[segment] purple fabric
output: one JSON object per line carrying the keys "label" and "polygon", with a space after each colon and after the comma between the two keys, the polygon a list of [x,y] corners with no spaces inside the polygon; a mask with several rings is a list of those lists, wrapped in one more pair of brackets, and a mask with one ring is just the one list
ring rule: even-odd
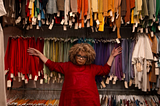
{"label": "purple fabric", "polygon": [[[120,81],[123,75],[122,74],[122,54],[120,54],[116,56],[115,59],[115,74]],[[120,46],[122,45],[120,44],[115,44],[115,48],[119,47]]]}

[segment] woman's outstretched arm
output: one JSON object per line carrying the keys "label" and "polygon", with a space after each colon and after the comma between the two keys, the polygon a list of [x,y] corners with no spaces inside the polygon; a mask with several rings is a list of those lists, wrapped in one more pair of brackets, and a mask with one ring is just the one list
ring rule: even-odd
{"label": "woman's outstretched arm", "polygon": [[32,48],[29,48],[27,51],[29,54],[30,55],[38,56],[45,64],[47,62],[48,58],[44,56],[41,52],[36,49]]}

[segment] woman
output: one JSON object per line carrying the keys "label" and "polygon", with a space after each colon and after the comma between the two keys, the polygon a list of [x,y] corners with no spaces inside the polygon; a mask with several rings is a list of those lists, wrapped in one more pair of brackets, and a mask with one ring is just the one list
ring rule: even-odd
{"label": "woman", "polygon": [[73,46],[71,48],[69,52],[69,57],[70,61],[68,62],[63,63],[61,62],[54,62],[46,58],[42,53],[37,50],[33,48],[29,48],[28,51],[31,54],[29,55],[34,55],[39,57],[52,72],[53,70],[61,73],[64,74],[65,77],[62,89],[59,106],[100,106],[99,96],[95,80],[95,76],[98,75],[106,75],[109,73],[112,62],[115,56],[116,56],[121,53],[122,48],[120,47],[114,48],[112,51],[108,61],[104,66],[101,66],[93,64],[91,63],[94,61],[96,54],[92,46],[86,43],[82,43],[80,44],[76,44]]}

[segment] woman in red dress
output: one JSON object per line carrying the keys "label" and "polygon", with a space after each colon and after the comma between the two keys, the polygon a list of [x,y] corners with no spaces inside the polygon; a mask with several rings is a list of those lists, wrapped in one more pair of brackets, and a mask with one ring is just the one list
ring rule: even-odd
{"label": "woman in red dress", "polygon": [[54,62],[46,58],[42,53],[37,50],[33,48],[29,48],[28,51],[31,54],[29,55],[34,55],[39,57],[51,71],[56,71],[61,73],[64,74],[65,77],[61,93],[59,106],[100,106],[99,94],[97,88],[95,80],[95,76],[98,75],[106,75],[110,72],[110,68],[112,64],[112,62],[115,56],[121,53],[122,48],[120,47],[115,48],[113,49],[109,58],[106,64],[103,66],[92,64],[93,60],[94,61],[96,54],[92,46],[87,43],[79,43],[81,44],[76,44],[73,46],[71,48],[69,52],[69,57],[70,61],[68,62]]}

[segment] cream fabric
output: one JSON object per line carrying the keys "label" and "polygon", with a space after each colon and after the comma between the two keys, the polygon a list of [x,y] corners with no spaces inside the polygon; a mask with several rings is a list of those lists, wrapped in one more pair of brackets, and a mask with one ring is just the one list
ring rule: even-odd
{"label": "cream fabric", "polygon": [[3,0],[0,0],[0,17],[6,14],[6,11],[4,7]]}
{"label": "cream fabric", "polygon": [[[7,106],[6,101],[6,95],[5,80],[4,65],[4,42],[3,31],[0,23],[0,86],[1,84],[0,89],[0,96],[1,94],[0,99],[0,106]],[[3,0],[0,0],[0,16],[2,16],[6,14],[6,11],[4,7]]]}
{"label": "cream fabric", "polygon": [[5,80],[4,65],[4,42],[3,31],[0,23],[0,52],[1,50],[0,55],[0,86],[1,84],[0,89],[0,96],[1,94],[0,99],[0,106],[7,106],[6,101],[6,95]]}
{"label": "cream fabric", "polygon": [[[148,73],[147,68],[147,61],[149,60],[153,60],[153,56],[149,40],[148,36],[145,34],[138,34],[138,40],[135,46],[132,57],[132,64],[134,64],[135,80],[135,87],[139,87],[138,88],[143,90],[141,91],[147,91],[147,71]],[[141,67],[141,71],[139,72],[138,73],[136,65],[138,62],[140,62]]]}

